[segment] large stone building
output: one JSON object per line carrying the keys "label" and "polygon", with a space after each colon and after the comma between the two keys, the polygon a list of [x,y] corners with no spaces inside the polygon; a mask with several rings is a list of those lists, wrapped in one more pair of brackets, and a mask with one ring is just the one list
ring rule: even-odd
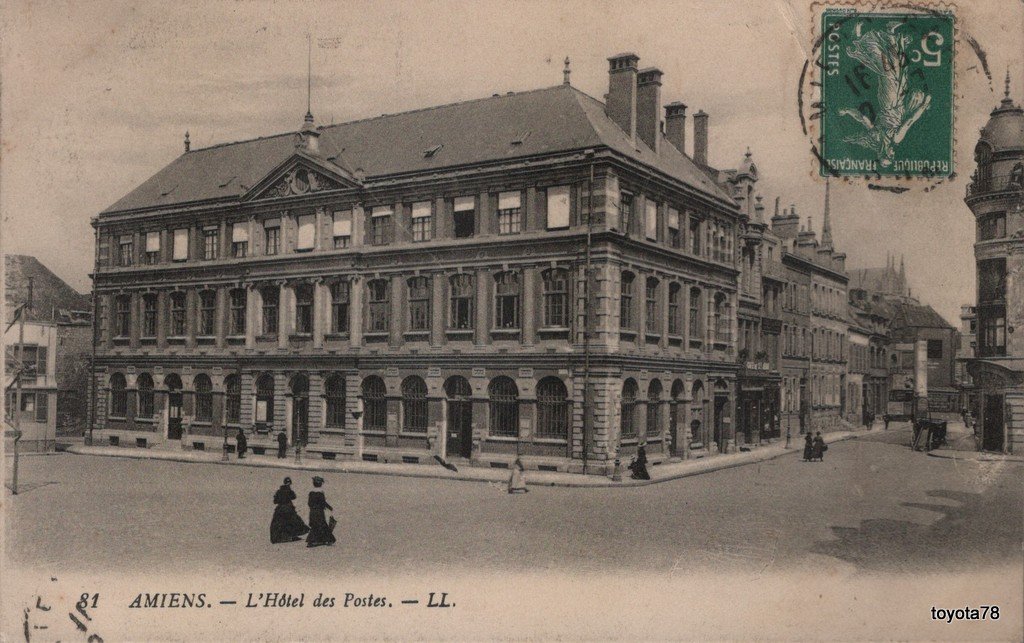
{"label": "large stone building", "polygon": [[88,362],[91,350],[91,305],[88,297],[77,292],[32,256],[4,255],[4,267],[6,322],[5,343],[5,407],[7,420],[23,431],[18,448],[34,451],[52,450],[59,436],[80,432],[86,422],[89,383]]}
{"label": "large stone building", "polygon": [[1019,453],[1024,451],[1024,110],[1010,98],[1010,79],[1007,73],[1004,97],[982,130],[975,151],[976,169],[964,200],[975,216],[977,232],[974,248],[977,268],[976,343],[975,357],[967,362],[967,370],[972,379],[977,405],[973,410],[977,420],[976,429],[982,449]]}
{"label": "large stone building", "polygon": [[[714,170],[708,166],[708,114],[694,115],[692,155],[684,153],[685,105],[661,105],[661,71],[639,68],[637,55],[611,57],[607,100],[602,103],[565,82],[558,86],[318,128],[309,112],[298,132],[192,150],[185,153],[96,217],[98,252],[98,442],[216,449],[241,427],[257,451],[273,447],[278,431],[316,457],[428,463],[436,456],[484,466],[506,466],[519,454],[528,467],[600,473],[644,443],[653,462],[732,448],[737,391],[738,251],[752,214],[752,177]],[[834,290],[842,287],[841,264],[811,270],[817,287],[823,273]],[[743,304],[752,319],[762,291],[750,289]],[[822,253],[790,249],[817,267]]]}

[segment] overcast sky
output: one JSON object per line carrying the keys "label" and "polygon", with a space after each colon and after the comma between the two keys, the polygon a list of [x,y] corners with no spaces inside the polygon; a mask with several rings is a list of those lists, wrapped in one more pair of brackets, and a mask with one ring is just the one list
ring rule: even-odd
{"label": "overcast sky", "polygon": [[[678,100],[710,114],[710,162],[717,167],[735,167],[749,145],[761,172],[760,190],[770,208],[777,195],[820,229],[823,187],[811,170],[808,139],[801,133],[796,103],[798,78],[811,41],[808,2],[773,2],[393,2],[288,3],[284,2],[5,3],[2,54],[2,151],[0,182],[3,251],[34,255],[76,288],[87,292],[93,257],[91,218],[182,153],[183,132],[190,130],[193,147],[296,130],[306,109],[306,33],[314,33],[312,110],[319,123],[337,122],[561,83],[562,59],[571,57],[573,85],[599,99],[607,90],[607,57],[625,50],[639,54],[642,66],[656,65],[663,70],[663,103]],[[835,246],[848,254],[848,267],[884,266],[887,253],[904,253],[913,291],[956,324],[960,304],[974,301],[973,220],[962,200],[978,131],[1002,96],[1004,76],[1009,65],[1014,99],[1024,97],[1024,3],[995,0],[960,3],[960,32],[970,34],[982,47],[995,80],[990,84],[970,47],[957,48],[956,178],[927,193],[918,190],[900,195],[867,190],[862,182],[832,185]]]}

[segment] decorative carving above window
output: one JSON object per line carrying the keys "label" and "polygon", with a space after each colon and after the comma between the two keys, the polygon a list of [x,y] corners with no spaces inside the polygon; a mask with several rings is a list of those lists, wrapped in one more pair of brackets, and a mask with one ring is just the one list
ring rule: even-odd
{"label": "decorative carving above window", "polygon": [[338,182],[331,179],[320,173],[301,167],[296,167],[287,172],[285,176],[268,191],[268,196],[285,197],[283,196],[299,195],[333,189],[338,189],[342,187]]}

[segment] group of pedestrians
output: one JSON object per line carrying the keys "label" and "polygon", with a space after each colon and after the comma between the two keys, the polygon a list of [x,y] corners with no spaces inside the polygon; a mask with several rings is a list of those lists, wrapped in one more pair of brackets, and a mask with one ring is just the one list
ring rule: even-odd
{"label": "group of pedestrians", "polygon": [[273,544],[298,541],[305,534],[307,548],[323,545],[332,545],[337,541],[333,533],[337,522],[333,515],[327,517],[326,512],[334,510],[327,502],[322,487],[325,481],[319,476],[314,476],[312,480],[314,488],[308,495],[309,519],[308,526],[300,517],[293,503],[297,496],[291,487],[292,481],[290,477],[286,477],[274,496],[275,509],[270,527],[270,537]]}
{"label": "group of pedestrians", "polygon": [[820,431],[813,435],[809,431],[805,436],[805,441],[803,457],[803,461],[815,461],[813,460],[823,461],[824,452],[829,448],[824,441]]}

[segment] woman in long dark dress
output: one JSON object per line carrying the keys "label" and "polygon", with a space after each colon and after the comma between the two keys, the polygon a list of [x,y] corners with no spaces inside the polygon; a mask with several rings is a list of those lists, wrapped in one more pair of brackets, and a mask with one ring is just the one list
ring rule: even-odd
{"label": "woman in long dark dress", "polygon": [[293,505],[296,495],[291,488],[291,478],[285,477],[284,482],[274,495],[274,502],[276,506],[270,528],[271,543],[279,543],[296,541],[309,531],[309,527],[304,523]]}
{"label": "woman in long dark dress", "polygon": [[309,524],[310,530],[306,540],[307,548],[322,545],[333,545],[336,541],[333,530],[336,523],[332,516],[329,523],[325,516],[325,510],[334,510],[327,502],[323,491],[318,490],[324,482],[321,477],[317,476],[312,478],[315,490],[310,492],[308,497],[309,515]]}
{"label": "woman in long dark dress", "polygon": [[632,473],[631,477],[634,479],[643,480],[651,480],[650,476],[646,466],[647,462],[647,458],[644,446],[640,445],[638,448],[636,456],[629,466]]}
{"label": "woman in long dark dress", "polygon": [[812,457],[813,453],[813,437],[810,431],[805,436],[805,444],[803,454],[803,461],[810,461]]}
{"label": "woman in long dark dress", "polygon": [[823,462],[823,456],[824,452],[827,448],[822,437],[820,432],[817,433],[813,441],[812,455],[812,459],[816,459]]}

